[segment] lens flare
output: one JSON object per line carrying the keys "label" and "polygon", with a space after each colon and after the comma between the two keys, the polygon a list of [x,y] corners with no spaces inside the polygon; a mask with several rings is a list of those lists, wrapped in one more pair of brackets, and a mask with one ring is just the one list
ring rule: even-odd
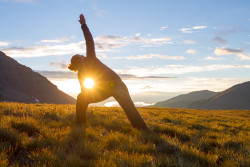
{"label": "lens flare", "polygon": [[84,81],[84,85],[85,87],[91,89],[89,88],[93,88],[94,84],[94,80],[89,78]]}

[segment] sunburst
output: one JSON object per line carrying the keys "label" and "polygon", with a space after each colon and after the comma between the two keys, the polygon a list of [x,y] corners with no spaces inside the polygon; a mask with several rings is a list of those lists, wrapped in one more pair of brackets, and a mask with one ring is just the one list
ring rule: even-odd
{"label": "sunburst", "polygon": [[93,79],[89,78],[87,78],[86,80],[85,78],[84,85],[85,87],[89,89],[93,88],[95,84]]}

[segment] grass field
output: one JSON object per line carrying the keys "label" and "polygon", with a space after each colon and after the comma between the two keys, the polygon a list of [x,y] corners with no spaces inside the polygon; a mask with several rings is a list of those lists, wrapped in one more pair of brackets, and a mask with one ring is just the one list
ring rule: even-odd
{"label": "grass field", "polygon": [[0,166],[105,166],[109,167],[116,166],[154,166],[152,167],[164,166],[250,166],[250,160],[249,156],[250,148],[250,111],[244,110],[230,110],[226,111],[220,110],[205,110],[150,108],[137,108],[150,129],[149,131],[140,131],[132,128],[121,108],[89,107],[87,115],[88,122],[86,127],[78,127],[74,124],[75,120],[75,105],[67,105],[33,104],[11,103],[0,103]]}

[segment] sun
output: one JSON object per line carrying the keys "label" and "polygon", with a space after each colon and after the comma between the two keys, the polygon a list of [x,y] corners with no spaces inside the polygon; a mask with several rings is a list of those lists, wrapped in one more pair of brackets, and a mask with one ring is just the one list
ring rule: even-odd
{"label": "sun", "polygon": [[85,87],[90,89],[93,88],[94,84],[94,80],[90,78],[88,78],[84,81],[84,85]]}

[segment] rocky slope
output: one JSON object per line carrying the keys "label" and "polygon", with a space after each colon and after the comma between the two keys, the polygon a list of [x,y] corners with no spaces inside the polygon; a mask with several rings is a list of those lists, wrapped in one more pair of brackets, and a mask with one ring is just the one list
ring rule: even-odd
{"label": "rocky slope", "polygon": [[2,52],[0,50],[0,101],[12,101],[17,102],[34,103],[38,102],[43,103],[66,104],[75,104],[75,99],[72,97],[61,91],[45,77],[34,71],[30,68],[20,64],[13,59],[7,56]]}

